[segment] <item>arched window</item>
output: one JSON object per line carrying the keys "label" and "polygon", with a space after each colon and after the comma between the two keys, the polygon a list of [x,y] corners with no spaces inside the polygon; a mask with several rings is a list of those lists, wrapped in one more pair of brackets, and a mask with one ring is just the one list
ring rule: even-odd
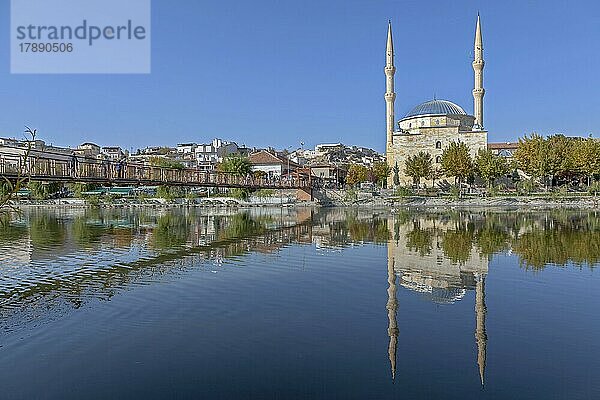
{"label": "arched window", "polygon": [[437,148],[435,149],[440,149],[442,148],[442,144],[441,141],[437,141],[435,147]]}
{"label": "arched window", "polygon": [[437,163],[441,163],[441,157],[439,156],[437,156],[435,160],[436,162]]}

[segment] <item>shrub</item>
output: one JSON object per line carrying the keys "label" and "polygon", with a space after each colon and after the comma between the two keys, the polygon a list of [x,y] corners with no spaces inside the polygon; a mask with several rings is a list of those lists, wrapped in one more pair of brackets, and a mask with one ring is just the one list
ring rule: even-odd
{"label": "shrub", "polygon": [[358,196],[357,192],[353,189],[349,189],[351,190],[347,190],[344,196],[344,201],[351,202],[356,201],[358,200]]}
{"label": "shrub", "polygon": [[272,197],[275,195],[276,191],[273,189],[260,189],[254,193],[255,196],[261,198],[267,198]]}
{"label": "shrub", "polygon": [[86,203],[91,206],[94,207],[99,207],[100,203],[100,196],[94,195],[95,196],[90,196],[86,198]]}
{"label": "shrub", "polygon": [[452,199],[459,199],[461,195],[461,191],[458,185],[452,185],[450,188],[450,195]]}
{"label": "shrub", "polygon": [[158,197],[170,201],[176,198],[182,197],[183,195],[181,188],[170,186],[164,185],[162,185],[157,188],[156,195]]}
{"label": "shrub", "polygon": [[534,185],[532,181],[530,180],[524,180],[517,183],[516,187],[518,195],[524,196],[532,193],[534,189]]}
{"label": "shrub", "polygon": [[598,196],[596,195],[600,194],[600,181],[594,181],[589,187],[588,189],[589,193],[595,196]]}
{"label": "shrub", "polygon": [[247,200],[249,196],[249,192],[247,189],[239,188],[232,188],[234,189],[230,189],[228,195],[233,198],[240,200]]}
{"label": "shrub", "polygon": [[413,195],[413,191],[410,188],[401,186],[397,188],[395,192],[395,195],[399,197],[406,197],[411,196]]}

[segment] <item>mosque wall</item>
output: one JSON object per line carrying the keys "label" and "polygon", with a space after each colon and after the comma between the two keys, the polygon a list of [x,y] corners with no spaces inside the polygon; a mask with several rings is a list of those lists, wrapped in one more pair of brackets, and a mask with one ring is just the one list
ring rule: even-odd
{"label": "mosque wall", "polygon": [[[433,161],[433,167],[441,170],[441,157],[444,149],[448,147],[450,143],[459,141],[464,143],[469,147],[471,156],[474,158],[480,149],[487,149],[487,131],[475,131],[463,132],[456,126],[449,126],[445,127],[437,127],[421,128],[408,134],[394,134],[392,145],[388,147],[388,161],[392,169],[397,162],[399,170],[400,186],[412,185],[412,178],[404,174],[405,162],[408,157],[417,154],[422,151],[431,154]],[[445,180],[451,183],[454,182],[453,178],[443,176],[435,181],[441,182]],[[388,179],[388,187],[393,187],[393,172]],[[431,186],[433,182],[430,180],[421,179],[421,183]]]}

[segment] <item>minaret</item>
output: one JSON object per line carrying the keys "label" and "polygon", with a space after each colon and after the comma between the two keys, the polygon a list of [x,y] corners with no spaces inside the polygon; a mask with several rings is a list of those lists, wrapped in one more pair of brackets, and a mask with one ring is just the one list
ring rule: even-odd
{"label": "minaret", "polygon": [[392,156],[390,150],[392,145],[393,135],[395,123],[394,106],[396,95],[394,89],[394,77],[396,69],[394,65],[394,52],[393,45],[391,21],[388,21],[388,29],[386,51],[386,65],[384,70],[386,77],[386,91],[385,95],[386,107],[386,153],[388,165],[392,166],[393,164]]}
{"label": "minaret", "polygon": [[390,256],[388,259],[388,301],[386,307],[388,311],[388,318],[389,322],[388,329],[389,340],[388,353],[390,364],[392,379],[395,380],[396,366],[397,339],[398,335],[397,320],[397,310],[398,306],[396,294],[396,275],[394,269],[394,259]]}
{"label": "minaret", "polygon": [[484,126],[483,113],[483,99],[485,94],[485,90],[483,87],[483,71],[485,63],[483,56],[483,44],[480,19],[479,13],[478,12],[476,28],[474,50],[474,60],[472,64],[474,71],[474,77],[475,83],[473,92],[474,102],[474,106],[475,126],[482,130]]}
{"label": "minaret", "polygon": [[479,369],[480,378],[482,386],[484,385],[485,370],[486,364],[486,355],[487,337],[485,325],[487,309],[485,303],[485,275],[476,274],[476,304],[475,308],[476,314],[476,327],[475,336],[477,344],[478,354],[477,361]]}

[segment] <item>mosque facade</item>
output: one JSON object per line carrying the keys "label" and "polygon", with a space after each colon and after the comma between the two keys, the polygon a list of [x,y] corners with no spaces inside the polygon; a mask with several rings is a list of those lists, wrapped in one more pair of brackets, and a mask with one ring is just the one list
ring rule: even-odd
{"label": "mosque facade", "polygon": [[[437,172],[436,182],[443,182],[445,178],[441,169],[441,159],[443,151],[453,142],[464,142],[468,147],[473,158],[479,150],[487,148],[487,132],[484,128],[484,115],[483,100],[485,93],[483,86],[483,71],[485,63],[483,56],[483,44],[480,18],[478,14],[476,26],[473,67],[474,75],[474,83],[473,96],[474,100],[473,115],[469,115],[462,107],[450,101],[436,99],[425,102],[416,106],[400,120],[396,122],[394,109],[396,97],[394,82],[394,77],[396,70],[394,63],[394,49],[391,23],[388,24],[385,73],[386,79],[386,160],[391,169],[398,167],[399,184],[403,186],[412,185],[413,179],[405,174],[405,163],[408,158],[420,152],[430,153],[433,164],[433,170]],[[388,177],[388,187],[394,187],[394,173]],[[425,179],[426,185],[433,184],[434,179]]]}

